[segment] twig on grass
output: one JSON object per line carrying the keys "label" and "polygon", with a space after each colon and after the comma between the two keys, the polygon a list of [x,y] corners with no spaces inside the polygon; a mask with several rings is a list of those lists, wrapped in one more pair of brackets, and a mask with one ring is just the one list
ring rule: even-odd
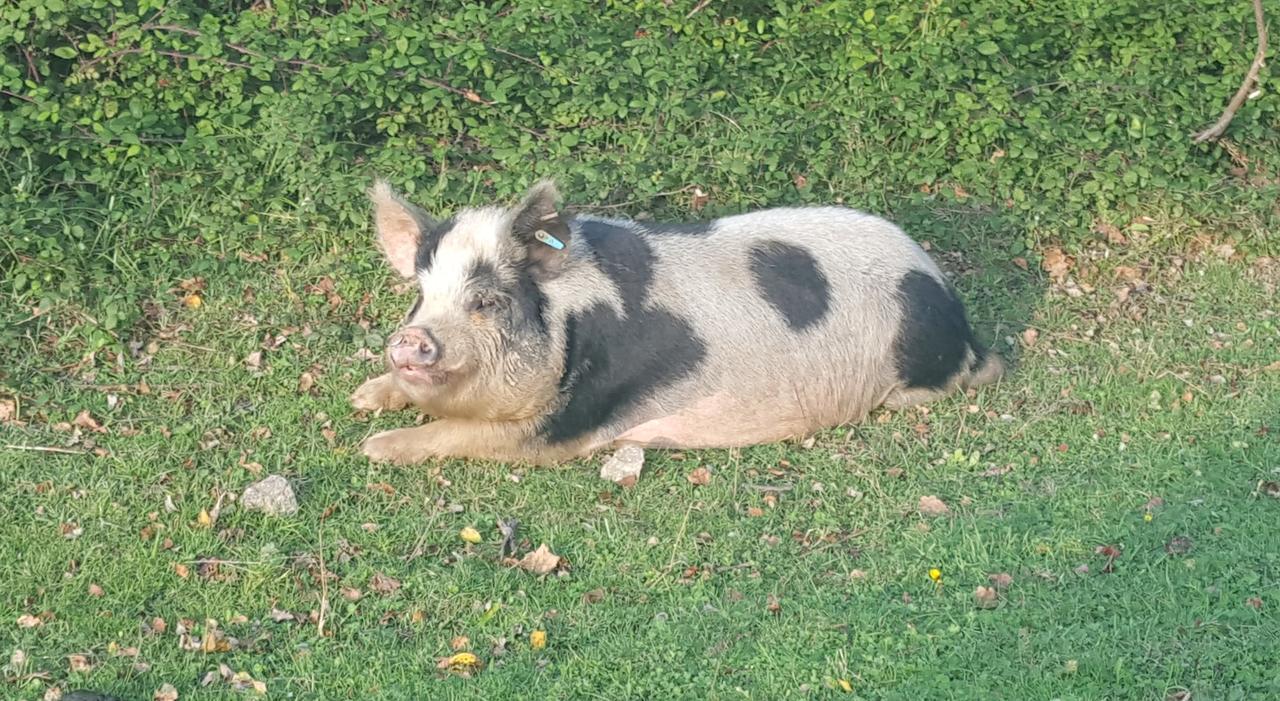
{"label": "twig on grass", "polygon": [[22,450],[36,452],[42,452],[73,455],[81,455],[88,454],[88,451],[48,446],[41,446],[6,444],[3,447],[10,450]]}

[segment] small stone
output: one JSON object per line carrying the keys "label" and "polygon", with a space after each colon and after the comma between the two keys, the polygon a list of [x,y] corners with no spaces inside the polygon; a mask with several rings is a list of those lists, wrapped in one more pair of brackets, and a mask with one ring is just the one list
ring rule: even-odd
{"label": "small stone", "polygon": [[288,481],[284,477],[277,475],[272,475],[247,487],[240,498],[241,507],[250,511],[260,511],[272,515],[291,515],[297,512],[298,506],[292,489]]}
{"label": "small stone", "polygon": [[600,475],[602,479],[616,483],[620,483],[629,478],[633,481],[637,478],[641,471],[645,460],[643,449],[636,445],[627,444],[620,447],[602,464]]}

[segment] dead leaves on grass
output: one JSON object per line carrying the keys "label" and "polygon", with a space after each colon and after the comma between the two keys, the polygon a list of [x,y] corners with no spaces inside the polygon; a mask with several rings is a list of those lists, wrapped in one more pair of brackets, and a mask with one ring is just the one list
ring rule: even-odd
{"label": "dead leaves on grass", "polygon": [[563,558],[551,551],[547,545],[541,543],[537,549],[527,554],[521,559],[515,562],[513,558],[507,558],[508,563],[537,575],[543,575],[553,572],[566,563]]}
{"label": "dead leaves on grass", "polygon": [[926,495],[919,498],[917,509],[922,516],[933,517],[946,515],[950,510],[946,503],[938,497],[931,495]]}

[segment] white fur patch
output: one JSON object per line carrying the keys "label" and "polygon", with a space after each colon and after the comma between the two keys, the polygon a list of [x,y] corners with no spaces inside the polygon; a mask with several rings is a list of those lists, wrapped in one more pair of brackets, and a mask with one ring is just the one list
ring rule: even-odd
{"label": "white fur patch", "polygon": [[437,310],[451,306],[461,306],[466,289],[467,276],[476,262],[487,261],[496,266],[501,259],[502,249],[510,227],[510,220],[506,211],[495,208],[463,210],[458,214],[455,224],[442,238],[429,268],[417,273],[423,294],[423,311],[433,308]]}

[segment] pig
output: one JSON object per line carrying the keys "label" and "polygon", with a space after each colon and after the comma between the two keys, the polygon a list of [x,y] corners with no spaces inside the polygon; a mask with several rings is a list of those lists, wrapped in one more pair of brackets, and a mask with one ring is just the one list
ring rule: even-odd
{"label": "pig", "polygon": [[365,382],[350,398],[358,411],[388,411],[413,407],[435,420],[370,436],[361,449],[370,460],[409,464],[442,457],[544,464],[582,457],[610,447],[698,449],[740,447],[797,438],[862,419],[876,407],[903,408],[995,381],[1004,373],[1004,362],[975,338],[958,294],[926,253],[898,227],[876,216],[841,206],[786,207],[761,210],[698,223],[666,224],[565,213],[554,181],[537,182],[516,206],[467,208],[440,222],[379,181],[369,190],[378,244],[393,270],[417,286],[417,300],[385,346],[386,373]]}

